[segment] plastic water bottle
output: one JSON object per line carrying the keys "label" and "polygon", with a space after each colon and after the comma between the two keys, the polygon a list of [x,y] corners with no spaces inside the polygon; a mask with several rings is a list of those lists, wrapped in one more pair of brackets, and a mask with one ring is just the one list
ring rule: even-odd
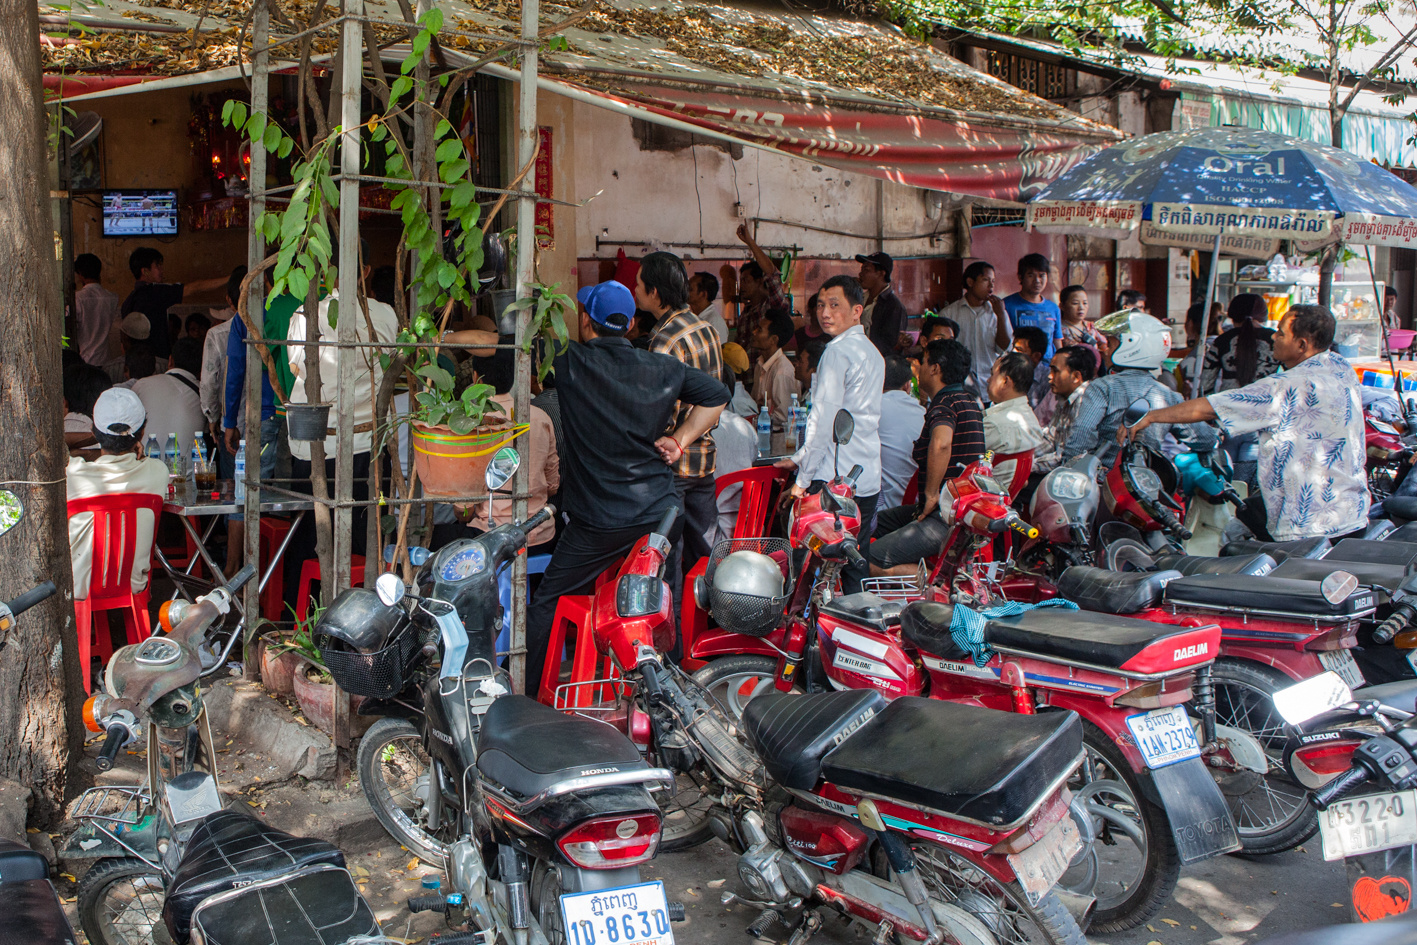
{"label": "plastic water bottle", "polygon": [[796,453],[800,440],[798,430],[798,420],[801,409],[798,402],[798,395],[792,393],[787,425],[785,432],[785,450],[790,453]]}
{"label": "plastic water bottle", "polygon": [[235,456],[234,465],[234,496],[237,503],[245,502],[246,490],[246,457],[245,442],[242,438]]}
{"label": "plastic water bottle", "polygon": [[757,421],[758,452],[761,457],[771,455],[771,420],[765,403],[760,409]]}
{"label": "plastic water bottle", "polygon": [[182,475],[182,458],[175,432],[170,432],[163,450],[163,459],[171,477],[180,479]]}
{"label": "plastic water bottle", "polygon": [[161,448],[156,437],[155,433],[150,433],[144,447],[145,458],[158,459],[161,455]]}
{"label": "plastic water bottle", "polygon": [[190,455],[190,460],[188,464],[187,477],[195,483],[195,477],[197,469],[203,464],[204,460],[203,452],[196,435],[194,435]]}
{"label": "plastic water bottle", "polygon": [[805,440],[805,430],[810,410],[810,403],[805,403],[798,408],[795,420],[795,432],[798,449],[800,449]]}

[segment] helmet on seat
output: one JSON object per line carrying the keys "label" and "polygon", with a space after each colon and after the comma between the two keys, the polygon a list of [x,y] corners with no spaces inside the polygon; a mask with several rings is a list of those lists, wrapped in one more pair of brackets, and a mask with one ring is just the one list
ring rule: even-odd
{"label": "helmet on seat", "polygon": [[1100,333],[1118,339],[1118,345],[1111,355],[1113,367],[1158,370],[1169,353],[1171,346],[1171,329],[1152,316],[1140,311],[1128,309],[1112,313],[1096,321],[1094,328]]}
{"label": "helmet on seat", "polygon": [[[786,581],[782,566],[769,555],[749,549],[730,550],[737,542],[725,541],[716,546],[709,568],[704,577],[708,609],[721,627],[730,632],[754,636],[766,636],[780,624],[786,599]],[[759,539],[753,541],[767,547],[777,540]]]}

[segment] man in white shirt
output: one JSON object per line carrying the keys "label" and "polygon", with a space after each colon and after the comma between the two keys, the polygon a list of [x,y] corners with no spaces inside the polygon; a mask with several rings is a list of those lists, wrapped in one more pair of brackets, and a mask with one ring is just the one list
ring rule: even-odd
{"label": "man in white shirt", "polygon": [[208,423],[210,432],[217,445],[216,451],[219,459],[219,476],[224,479],[232,477],[234,470],[234,455],[224,448],[221,420],[223,416],[226,384],[228,339],[237,310],[241,283],[247,272],[246,266],[238,266],[233,271],[227,285],[228,306],[219,310],[214,308],[209,312],[214,324],[206,334],[203,344],[202,365],[200,377],[200,396],[203,413]]}
{"label": "man in white shirt", "polygon": [[132,391],[140,398],[145,410],[148,428],[165,445],[168,434],[175,434],[185,464],[190,457],[194,441],[199,440],[207,425],[202,408],[198,375],[201,371],[202,343],[186,337],[175,341],[171,349],[170,368],[166,372],[137,379],[132,386]]}
{"label": "man in white shirt", "polygon": [[983,424],[986,448],[995,454],[994,479],[1006,490],[1011,490],[1017,463],[1012,459],[1000,461],[1000,456],[1034,451],[1044,440],[1043,431],[1028,401],[1027,393],[1032,384],[1034,366],[1030,358],[1020,352],[1010,351],[995,362],[988,383],[988,390],[992,405],[984,411]]}
{"label": "man in white shirt", "polygon": [[[879,351],[867,338],[860,324],[866,293],[853,277],[839,275],[827,280],[820,289],[821,312],[819,318],[824,332],[832,338],[821,356],[813,383],[813,399],[802,444],[792,458],[777,462],[777,466],[797,473],[790,493],[799,497],[810,487],[823,487],[838,472],[843,475],[859,464],[863,469],[855,486],[862,536],[870,536],[881,487],[881,450],[879,432],[885,363]],[[851,441],[837,450],[831,439],[836,414],[843,409],[852,414],[854,429]],[[849,565],[843,572],[843,587],[849,593],[858,590],[865,572]]]}
{"label": "man in white shirt", "polygon": [[[136,492],[165,496],[169,471],[159,459],[143,457],[142,445],[147,420],[142,401],[132,390],[114,387],[100,395],[93,408],[93,430],[102,451],[100,456],[91,462],[78,458],[71,459],[66,470],[67,496],[70,500],[108,494]],[[86,599],[90,589],[93,555],[93,513],[81,513],[68,518],[75,599]],[[133,562],[129,585],[134,592],[142,591],[147,585],[155,521],[151,511],[139,510],[137,514]]]}
{"label": "man in white shirt", "polygon": [[790,317],[780,312],[774,312],[757,323],[752,341],[759,358],[756,369],[753,394],[756,403],[767,406],[771,423],[771,448],[775,455],[785,448],[785,432],[789,422],[793,396],[799,394],[794,365],[787,358],[782,347],[793,338],[795,330]]}
{"label": "man in white shirt", "polygon": [[[757,438],[754,424],[726,409],[720,415],[718,424],[713,433],[716,447],[716,478],[751,467],[757,454]],[[732,538],[737,520],[743,486],[735,483],[716,493],[717,525],[714,543]]]}
{"label": "man in white shirt", "polygon": [[958,326],[957,339],[971,352],[973,360],[972,375],[976,391],[983,395],[994,361],[1012,346],[1012,329],[1001,298],[994,291],[994,268],[988,262],[976,261],[968,266],[963,272],[964,296],[937,313],[954,321]]}
{"label": "man in white shirt", "polygon": [[102,263],[95,254],[84,253],[74,258],[74,272],[76,287],[74,299],[74,313],[77,326],[77,342],[80,356],[86,363],[109,371],[111,377],[121,371],[121,351],[113,344],[112,329],[118,318],[120,299],[101,285]]}
{"label": "man in white shirt", "polygon": [[720,345],[727,344],[729,340],[728,329],[723,312],[723,300],[719,298],[720,284],[716,277],[706,272],[698,272],[689,277],[687,298],[690,309],[697,316],[711,325],[717,333]]}
{"label": "man in white shirt", "polygon": [[903,356],[893,355],[885,359],[882,403],[879,430],[881,446],[881,487],[879,504],[881,508],[893,508],[902,504],[905,491],[911,478],[916,474],[917,466],[912,454],[915,441],[919,438],[925,420],[925,408],[911,392],[912,369],[909,361]]}

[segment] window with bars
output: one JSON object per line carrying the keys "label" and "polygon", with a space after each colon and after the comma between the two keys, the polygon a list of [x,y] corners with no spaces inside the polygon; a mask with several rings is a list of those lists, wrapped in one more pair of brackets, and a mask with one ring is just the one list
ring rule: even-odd
{"label": "window with bars", "polygon": [[990,51],[988,55],[988,70],[991,75],[1019,88],[1045,98],[1054,99],[1066,97],[1074,91],[1076,86],[1076,71],[1057,64],[1042,62],[1013,54]]}

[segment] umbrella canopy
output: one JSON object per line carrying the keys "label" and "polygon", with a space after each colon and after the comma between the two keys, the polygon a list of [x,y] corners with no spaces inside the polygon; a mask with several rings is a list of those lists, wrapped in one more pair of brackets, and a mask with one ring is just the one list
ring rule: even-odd
{"label": "umbrella canopy", "polygon": [[1143,136],[1106,148],[1067,171],[1027,206],[1028,227],[1042,230],[1124,238],[1141,229],[1144,242],[1191,244],[1198,237],[1269,241],[1294,240],[1307,250],[1339,241],[1406,247],[1417,245],[1417,189],[1380,167],[1335,148],[1259,130],[1233,127],[1216,127]]}

